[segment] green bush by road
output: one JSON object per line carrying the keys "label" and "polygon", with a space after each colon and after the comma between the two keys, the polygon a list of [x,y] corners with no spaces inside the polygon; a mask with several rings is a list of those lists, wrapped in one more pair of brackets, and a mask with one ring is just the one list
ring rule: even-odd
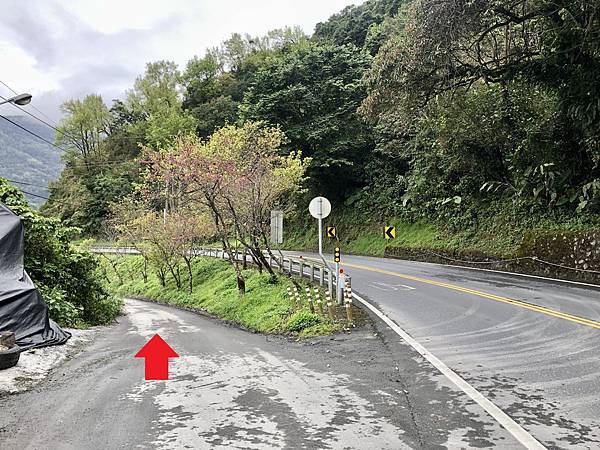
{"label": "green bush by road", "polygon": [[25,231],[25,248],[24,261],[25,269],[33,280],[49,308],[50,317],[61,325],[72,327],[107,324],[114,320],[121,308],[121,302],[105,290],[98,268],[99,264],[98,260],[93,254],[69,242],[77,230],[65,226],[58,218],[46,218],[30,208],[21,191],[7,183],[4,179],[0,178],[0,203],[4,204],[21,217]]}
{"label": "green bush by road", "polygon": [[287,288],[293,286],[292,281],[284,276],[272,277],[267,273],[261,273],[253,269],[245,270],[246,292],[244,296],[239,296],[235,274],[230,265],[223,261],[206,258],[197,258],[193,263],[193,288],[191,293],[184,289],[178,289],[174,281],[168,277],[165,287],[161,285],[159,278],[150,273],[146,282],[142,274],[143,258],[138,256],[112,256],[110,263],[105,257],[103,265],[110,291],[119,296],[137,296],[178,306],[205,311],[222,319],[230,321],[254,331],[266,333],[297,334],[304,336],[327,334],[342,329],[342,324],[333,323],[321,316],[310,312],[307,306],[298,307],[288,296]]}

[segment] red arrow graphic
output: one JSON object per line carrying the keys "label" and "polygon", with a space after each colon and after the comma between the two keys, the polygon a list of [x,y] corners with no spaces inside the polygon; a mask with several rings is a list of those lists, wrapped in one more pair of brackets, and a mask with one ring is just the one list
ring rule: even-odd
{"label": "red arrow graphic", "polygon": [[175,358],[180,356],[156,333],[138,352],[135,356],[137,358],[145,358],[145,380],[169,380],[168,359],[171,358]]}

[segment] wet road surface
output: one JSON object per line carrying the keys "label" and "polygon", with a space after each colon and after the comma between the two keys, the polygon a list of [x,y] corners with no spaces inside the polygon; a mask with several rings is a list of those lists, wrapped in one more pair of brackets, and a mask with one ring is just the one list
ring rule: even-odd
{"label": "wet road surface", "polygon": [[[351,277],[354,290],[375,305],[439,359],[461,376],[547,447],[568,448],[600,448],[600,289],[533,278],[416,262],[344,255],[342,266]],[[305,257],[314,258],[314,254],[302,253]]]}
{"label": "wet road surface", "polygon": [[[231,448],[350,448],[362,449],[518,447],[514,439],[482,410],[385,327],[377,329],[370,325],[350,333],[299,341],[249,333],[196,314],[157,304],[128,300],[126,305],[127,315],[119,318],[119,324],[101,331],[92,344],[53,372],[50,378],[29,392],[0,398],[0,448],[4,449]],[[158,333],[182,356],[170,362],[170,381],[144,381],[143,361],[132,357],[154,333]]]}

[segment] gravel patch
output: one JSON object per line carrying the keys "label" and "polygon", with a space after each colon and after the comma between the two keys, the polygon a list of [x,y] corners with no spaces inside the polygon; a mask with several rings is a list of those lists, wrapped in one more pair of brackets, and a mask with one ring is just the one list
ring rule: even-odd
{"label": "gravel patch", "polygon": [[66,360],[71,358],[81,351],[85,345],[91,342],[97,334],[99,327],[85,330],[67,329],[73,335],[66,344],[59,346],[54,346],[28,350],[21,353],[20,359],[17,365],[11,368],[0,371],[0,396],[18,393],[28,390],[46,378],[52,369],[58,366]]}

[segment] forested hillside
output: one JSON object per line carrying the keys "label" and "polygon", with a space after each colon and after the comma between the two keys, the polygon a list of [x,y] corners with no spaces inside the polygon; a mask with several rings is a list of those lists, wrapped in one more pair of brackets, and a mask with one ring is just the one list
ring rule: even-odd
{"label": "forested hillside", "polygon": [[[555,1],[536,0],[461,2],[446,0],[370,0],[359,6],[348,7],[317,26],[313,37],[296,28],[288,28],[253,37],[236,33],[220,45],[192,58],[184,69],[168,61],[150,62],[123,101],[107,105],[98,95],[68,102],[60,143],[70,149],[60,181],[53,185],[45,213],[54,214],[94,235],[110,229],[106,225],[114,205],[141,196],[139,186],[147,182],[147,161],[154,155],[179,155],[185,147],[180,138],[206,140],[225,125],[277,127],[285,136],[276,148],[280,155],[300,156],[306,165],[302,186],[287,201],[302,206],[300,213],[289,206],[288,220],[296,222],[294,241],[302,243],[304,208],[311,195],[326,195],[334,204],[333,221],[354,231],[346,233],[359,239],[355,230],[388,222],[419,225],[438,234],[428,245],[492,248],[500,253],[513,251],[528,229],[587,229],[597,227],[600,202],[600,8],[595,0]],[[154,182],[165,194],[150,201],[150,208],[161,212],[179,194],[168,177]]]}
{"label": "forested hillside", "polygon": [[[49,144],[45,143],[39,139],[5,120],[0,118],[0,176],[16,181],[29,184],[15,184],[24,190],[41,197],[25,194],[32,205],[39,206],[45,201],[42,197],[48,197],[48,191],[46,187],[50,181],[58,180],[63,166],[61,159],[61,151]],[[54,131],[42,124],[27,117],[5,115],[8,119],[39,135],[50,142],[54,142]]]}

